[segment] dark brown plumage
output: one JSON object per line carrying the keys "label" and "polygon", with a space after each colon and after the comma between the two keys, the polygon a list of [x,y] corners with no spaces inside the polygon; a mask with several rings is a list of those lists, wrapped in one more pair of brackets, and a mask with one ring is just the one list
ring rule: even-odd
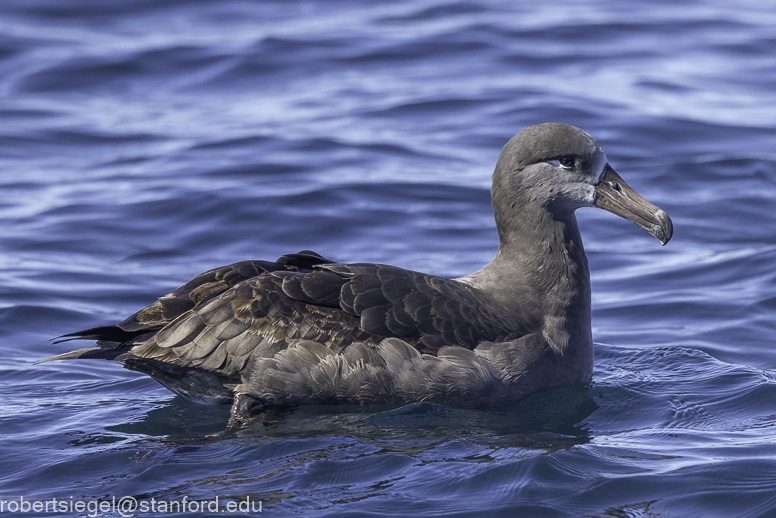
{"label": "dark brown plumage", "polygon": [[427,400],[472,407],[506,404],[555,385],[588,381],[592,368],[589,273],[573,210],[582,206],[600,206],[636,222],[666,243],[672,232],[667,214],[640,198],[611,168],[594,139],[577,128],[553,123],[526,128],[505,146],[494,173],[493,199],[500,244],[496,257],[480,271],[459,279],[449,279],[385,265],[336,263],[308,250],[283,256],[276,261],[245,261],[207,271],[120,323],[65,335],[59,340],[96,339],[98,348],[84,348],[48,359],[99,358],[121,361],[125,367],[148,374],[173,391],[195,401],[214,403],[234,402],[233,413],[241,414],[255,402],[267,404],[408,402]]}

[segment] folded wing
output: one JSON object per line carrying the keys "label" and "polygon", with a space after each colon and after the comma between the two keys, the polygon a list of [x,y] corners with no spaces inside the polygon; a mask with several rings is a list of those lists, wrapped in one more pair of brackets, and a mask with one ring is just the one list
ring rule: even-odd
{"label": "folded wing", "polygon": [[239,384],[241,373],[252,360],[272,357],[295,343],[314,342],[323,345],[335,355],[354,343],[377,347],[385,338],[399,338],[422,353],[436,355],[442,347],[451,346],[473,349],[482,342],[501,342],[518,338],[531,329],[505,329],[503,322],[508,321],[485,296],[464,283],[386,265],[334,263],[311,251],[281,256],[277,261],[244,261],[205,272],[117,325],[94,328],[63,336],[64,340],[83,338],[97,340],[98,349],[83,349],[52,358],[57,359],[95,357],[120,360],[129,368],[147,373],[174,390],[185,372],[192,371],[192,377],[201,377],[204,371],[217,377],[223,383]]}

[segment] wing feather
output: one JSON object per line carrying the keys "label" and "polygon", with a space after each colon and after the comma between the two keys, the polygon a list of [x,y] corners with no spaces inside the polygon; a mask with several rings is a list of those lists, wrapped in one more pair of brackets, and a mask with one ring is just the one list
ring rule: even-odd
{"label": "wing feather", "polygon": [[[261,378],[268,394],[295,387],[340,387],[325,390],[351,390],[364,400],[390,399],[392,392],[400,389],[379,382],[391,368],[407,369],[408,386],[400,390],[422,393],[424,384],[431,383],[441,363],[424,355],[420,363],[420,351],[434,356],[449,345],[471,351],[481,343],[519,337],[532,331],[526,326],[506,329],[503,322],[510,320],[498,312],[498,305],[461,282],[384,265],[332,263],[314,252],[304,251],[271,261],[247,261],[217,268],[202,274],[119,324],[68,335],[108,340],[115,351],[111,356],[124,361],[127,367],[158,375],[165,386],[175,386],[161,363],[205,371],[233,384]],[[456,352],[447,352],[446,365],[472,364],[467,350],[458,362]],[[192,384],[180,389],[186,397],[197,397]],[[313,396],[333,399],[339,396],[333,392]],[[202,394],[202,399],[211,399],[215,396]],[[394,379],[404,379],[398,374],[392,375]]]}

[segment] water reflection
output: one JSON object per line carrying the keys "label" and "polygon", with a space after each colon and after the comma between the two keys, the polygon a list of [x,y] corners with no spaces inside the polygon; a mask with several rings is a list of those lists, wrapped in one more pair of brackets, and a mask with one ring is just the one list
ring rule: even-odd
{"label": "water reflection", "polygon": [[149,411],[140,421],[108,427],[109,431],[157,438],[171,445],[211,444],[235,439],[257,441],[314,438],[340,436],[360,440],[386,451],[414,455],[450,440],[461,440],[491,449],[512,448],[553,451],[587,443],[592,439],[585,423],[598,406],[591,396],[589,385],[572,385],[539,393],[511,406],[486,410],[459,409],[425,402],[403,406],[389,405],[323,405],[259,409],[248,424],[237,430],[228,430],[229,406],[201,406],[177,396],[164,405]]}

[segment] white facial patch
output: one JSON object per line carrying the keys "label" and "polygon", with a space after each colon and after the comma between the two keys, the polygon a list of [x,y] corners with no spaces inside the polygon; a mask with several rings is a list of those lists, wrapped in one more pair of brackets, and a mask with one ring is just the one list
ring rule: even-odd
{"label": "white facial patch", "polygon": [[598,155],[598,158],[591,169],[594,171],[593,176],[593,182],[586,186],[584,200],[588,206],[594,206],[596,193],[595,189],[595,185],[598,184],[605,168],[608,163],[608,159],[603,152]]}
{"label": "white facial patch", "polygon": [[[593,161],[588,170],[593,174],[581,176],[577,176],[570,187],[567,191],[567,195],[569,199],[581,202],[581,206],[594,206],[596,194],[595,185],[599,183],[605,169],[608,163],[608,159],[604,153],[600,151],[594,155]],[[544,162],[553,167],[561,169],[568,169],[561,166],[559,160],[548,160]]]}
{"label": "white facial patch", "polygon": [[593,185],[587,185],[585,188],[585,194],[583,200],[586,204],[586,206],[594,206],[595,198],[596,193]]}
{"label": "white facial patch", "polygon": [[600,178],[608,162],[608,159],[604,153],[599,154],[599,160],[597,160],[592,169],[595,171],[594,176],[594,184],[597,184],[600,180]]}

